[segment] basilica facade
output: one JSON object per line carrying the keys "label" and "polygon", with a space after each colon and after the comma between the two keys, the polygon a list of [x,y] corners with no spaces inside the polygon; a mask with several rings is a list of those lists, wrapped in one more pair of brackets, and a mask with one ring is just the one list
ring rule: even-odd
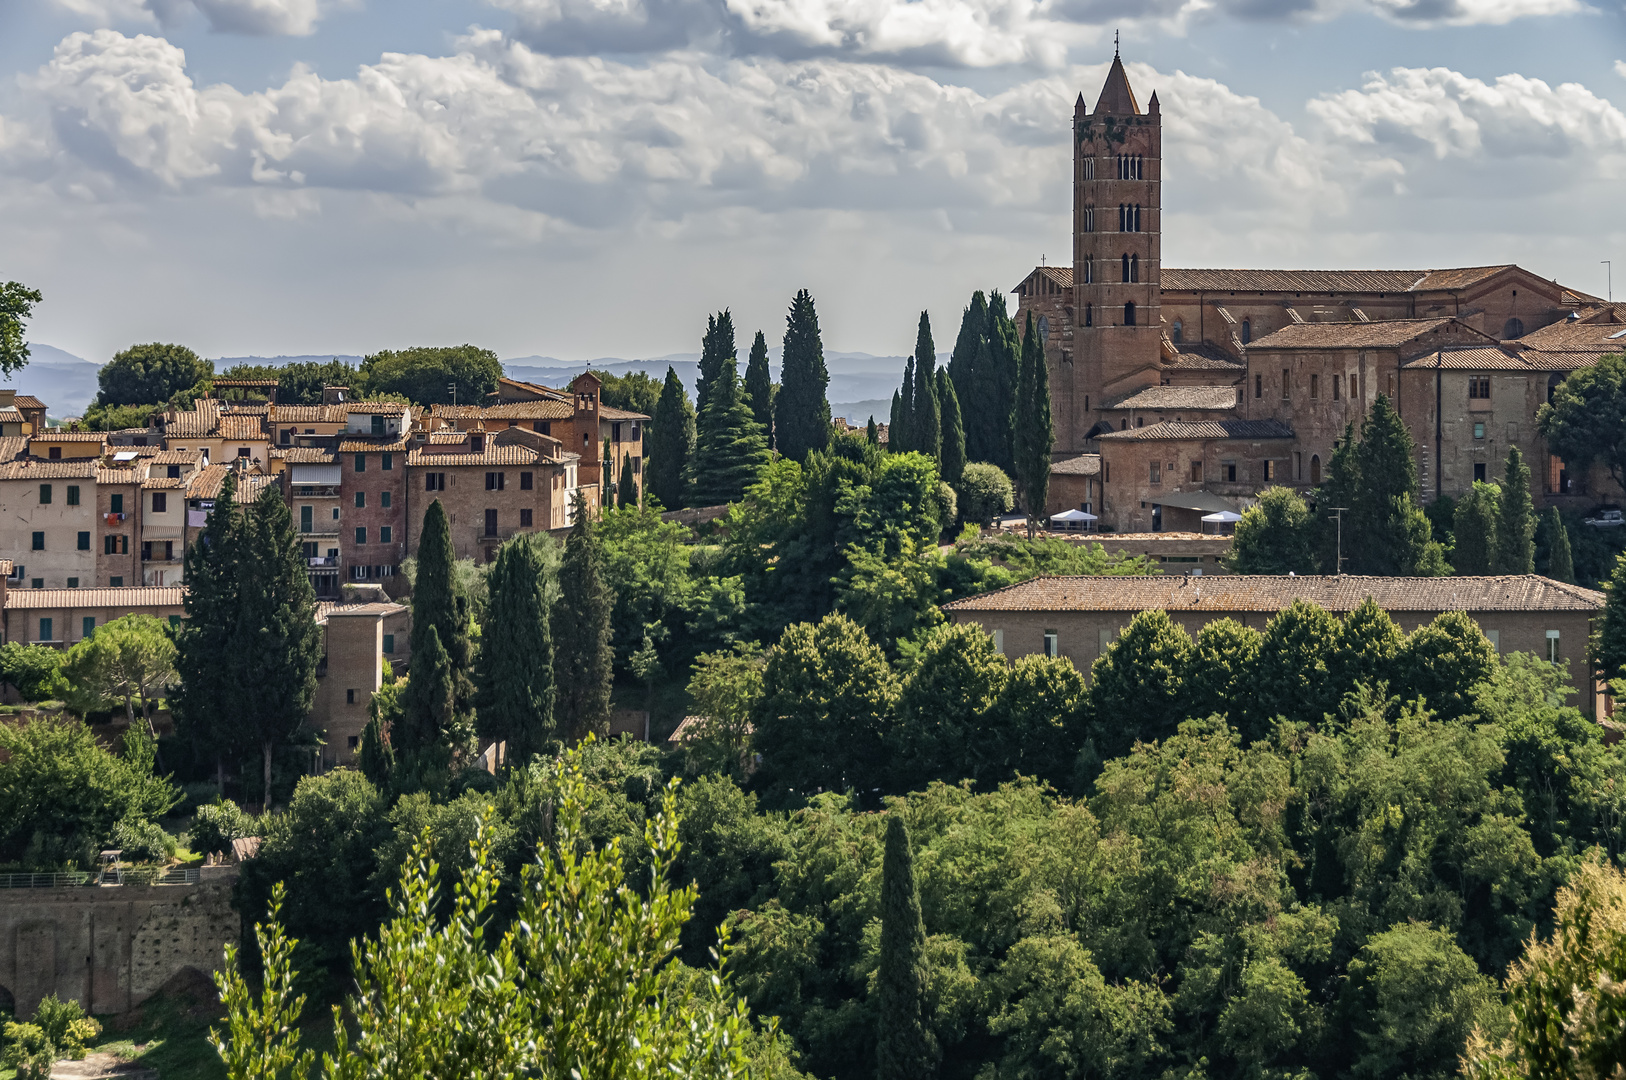
{"label": "basilica facade", "polygon": [[1622,498],[1602,468],[1573,470],[1549,453],[1535,426],[1535,412],[1566,374],[1626,348],[1626,304],[1611,304],[1513,265],[1424,270],[1248,270],[1164,268],[1161,261],[1162,133],[1157,93],[1142,107],[1117,56],[1092,110],[1081,95],[1075,105],[1072,266],[1037,266],[1016,288],[1019,323],[1032,311],[1048,362],[1055,436],[1051,512],[1078,507],[1099,515],[1102,526],[1119,532],[1194,529],[1205,512],[1244,509],[1267,486],[1315,487],[1338,438],[1384,394],[1413,433],[1422,499],[1461,495],[1475,480],[1498,479],[1509,446],[1518,446],[1531,466],[1536,504],[1590,507]]}

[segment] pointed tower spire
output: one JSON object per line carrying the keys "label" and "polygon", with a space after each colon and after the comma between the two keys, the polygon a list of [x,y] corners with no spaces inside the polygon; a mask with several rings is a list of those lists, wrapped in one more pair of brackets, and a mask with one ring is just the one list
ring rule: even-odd
{"label": "pointed tower spire", "polygon": [[1075,118],[1082,119],[1088,115],[1088,107],[1081,93],[1079,92],[1075,106]]}
{"label": "pointed tower spire", "polygon": [[1121,116],[1140,115],[1140,109],[1130,86],[1121,58],[1116,54],[1094,110],[1094,114],[1104,114]]}

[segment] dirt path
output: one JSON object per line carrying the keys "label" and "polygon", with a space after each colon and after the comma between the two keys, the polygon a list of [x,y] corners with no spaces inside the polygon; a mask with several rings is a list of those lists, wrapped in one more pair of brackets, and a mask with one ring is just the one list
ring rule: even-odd
{"label": "dirt path", "polygon": [[50,1075],[52,1080],[128,1080],[159,1080],[159,1074],[154,1070],[130,1064],[107,1052],[90,1052],[84,1059],[77,1061],[62,1061],[54,1065]]}

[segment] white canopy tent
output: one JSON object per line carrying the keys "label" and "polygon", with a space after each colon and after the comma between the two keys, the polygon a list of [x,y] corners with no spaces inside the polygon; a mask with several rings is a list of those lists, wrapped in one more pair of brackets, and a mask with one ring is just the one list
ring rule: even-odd
{"label": "white canopy tent", "polygon": [[1227,524],[1233,524],[1241,520],[1241,515],[1230,511],[1223,511],[1203,516],[1201,520],[1206,523]]}
{"label": "white canopy tent", "polygon": [[1098,520],[1097,516],[1079,509],[1070,509],[1050,516],[1050,521],[1053,526],[1059,526],[1066,529],[1087,529],[1090,522]]}

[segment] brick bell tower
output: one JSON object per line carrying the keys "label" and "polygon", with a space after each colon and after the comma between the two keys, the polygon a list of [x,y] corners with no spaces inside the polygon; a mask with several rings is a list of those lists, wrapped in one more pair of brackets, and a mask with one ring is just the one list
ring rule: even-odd
{"label": "brick bell tower", "polygon": [[1116,50],[1112,65],[1092,113],[1080,94],[1074,110],[1075,161],[1073,281],[1074,422],[1057,426],[1060,437],[1057,452],[1078,452],[1085,447],[1059,443],[1088,436],[1100,418],[1104,403],[1160,381],[1162,328],[1160,310],[1161,127],[1159,103],[1155,91],[1142,113]]}

